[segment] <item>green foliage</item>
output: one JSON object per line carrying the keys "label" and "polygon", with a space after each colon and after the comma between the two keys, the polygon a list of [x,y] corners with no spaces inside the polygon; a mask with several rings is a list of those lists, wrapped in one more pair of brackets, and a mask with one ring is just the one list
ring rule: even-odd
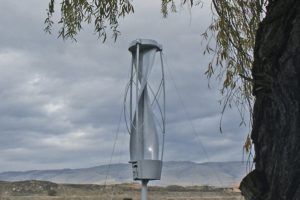
{"label": "green foliage", "polygon": [[[125,17],[126,15],[134,12],[133,6],[129,0],[62,0],[60,3],[61,16],[58,22],[61,26],[58,37],[65,39],[69,39],[76,40],[76,35],[81,31],[83,22],[88,24],[93,23],[94,25],[94,30],[98,37],[105,41],[107,37],[107,28],[110,28],[113,37],[115,40],[120,33],[118,29],[118,19],[121,17]],[[47,11],[47,17],[45,21],[45,31],[50,34],[54,23],[53,20],[53,15],[55,11],[55,0],[50,0]]]}
{"label": "green foliage", "polygon": [[[222,105],[222,116],[220,122],[220,132],[222,132],[222,117],[227,108],[234,106],[238,109],[241,117],[241,124],[245,124],[245,114],[249,112],[250,124],[248,125],[252,125],[252,108],[254,100],[252,93],[253,81],[251,71],[254,58],[253,56],[255,43],[256,33],[259,25],[265,14],[265,7],[269,0],[212,0],[212,6],[211,6],[213,15],[211,24],[202,36],[207,43],[204,54],[210,54],[212,58],[207,67],[207,71],[205,73],[209,79],[216,76],[222,83],[220,90],[222,97],[220,101]],[[244,145],[244,150],[251,156],[252,143],[249,134]],[[190,0],[190,4],[193,5],[194,1]]]}
{"label": "green foliage", "polygon": [[[223,82],[221,88],[222,100],[220,101],[223,107],[222,115],[228,107],[235,105],[239,111],[241,118],[241,124],[245,123],[245,113],[249,113],[250,125],[252,125],[252,108],[254,100],[254,96],[252,95],[253,81],[251,71],[254,58],[253,54],[254,50],[256,34],[259,24],[264,16],[264,9],[268,0],[212,0],[213,7],[215,12],[213,16],[213,20],[207,31],[201,35],[208,41],[204,54],[209,53],[213,55],[213,57],[207,68],[206,74],[209,79],[218,71],[216,74],[219,80]],[[248,135],[244,145],[244,150],[251,156],[252,143],[250,137]],[[211,48],[211,41],[209,37],[214,37],[215,41],[214,48]],[[221,119],[220,124],[220,130],[222,131],[221,126]]]}
{"label": "green foliage", "polygon": [[[256,33],[259,24],[264,16],[264,8],[267,0],[212,0],[213,16],[212,23],[202,35],[205,40],[207,40],[207,45],[204,54],[208,53],[212,55],[212,59],[207,68],[206,74],[209,79],[213,76],[216,75],[219,79],[223,83],[220,90],[223,97],[221,101],[223,107],[222,112],[223,114],[227,108],[235,105],[238,109],[241,115],[241,123],[245,123],[244,116],[246,110],[250,112],[250,120],[252,115],[252,107],[254,99],[252,95],[252,88],[253,84],[251,72]],[[216,40],[211,40],[213,38]]]}

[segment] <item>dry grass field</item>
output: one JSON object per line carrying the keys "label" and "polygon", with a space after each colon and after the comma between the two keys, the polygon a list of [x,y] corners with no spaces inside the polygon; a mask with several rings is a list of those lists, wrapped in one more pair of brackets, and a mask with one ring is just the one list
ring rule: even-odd
{"label": "dry grass field", "polygon": [[[3,200],[140,200],[140,184],[129,184],[109,185],[105,186],[101,185],[91,185],[69,184],[59,184],[43,181],[24,181],[20,182],[0,182],[0,199]],[[230,188],[218,188],[206,186],[190,186],[186,187],[173,185],[175,186],[161,187],[153,186],[149,187],[149,200],[243,200],[238,190]]]}

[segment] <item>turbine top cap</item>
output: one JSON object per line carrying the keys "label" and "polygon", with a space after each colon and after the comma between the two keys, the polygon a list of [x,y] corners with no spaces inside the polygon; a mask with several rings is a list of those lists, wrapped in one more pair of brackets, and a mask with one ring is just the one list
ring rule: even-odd
{"label": "turbine top cap", "polygon": [[129,49],[128,50],[133,53],[136,52],[136,48],[137,44],[140,44],[140,50],[143,50],[156,48],[158,52],[159,51],[162,51],[162,45],[161,45],[157,42],[155,40],[147,39],[137,39],[133,41],[132,41],[129,46]]}

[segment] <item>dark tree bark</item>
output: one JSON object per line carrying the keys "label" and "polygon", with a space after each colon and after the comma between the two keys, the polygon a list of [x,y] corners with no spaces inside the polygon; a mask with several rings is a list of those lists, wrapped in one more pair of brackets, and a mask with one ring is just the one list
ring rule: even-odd
{"label": "dark tree bark", "polygon": [[242,182],[240,187],[244,195],[247,200],[300,200],[300,0],[270,0],[265,18],[261,24],[257,34],[253,68],[254,86],[254,94],[256,97],[254,108],[252,137],[255,149],[255,170],[246,176]]}

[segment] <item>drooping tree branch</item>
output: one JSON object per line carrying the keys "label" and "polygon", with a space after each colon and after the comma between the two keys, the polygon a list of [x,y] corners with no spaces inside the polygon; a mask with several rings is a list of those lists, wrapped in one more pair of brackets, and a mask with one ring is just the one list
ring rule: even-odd
{"label": "drooping tree branch", "polygon": [[[63,0],[59,3],[60,5],[60,17],[57,23],[61,25],[57,36],[63,39],[69,39],[76,40],[76,36],[82,29],[82,25],[85,23],[89,24],[92,23],[94,24],[94,31],[98,36],[100,38],[105,41],[107,37],[107,29],[110,29],[112,35],[115,40],[120,33],[118,29],[118,19],[127,15],[134,12],[133,6],[130,0],[67,0]],[[45,21],[45,30],[47,33],[51,33],[54,22],[53,20],[53,16],[55,12],[55,0],[50,0],[47,11],[47,17]]]}

